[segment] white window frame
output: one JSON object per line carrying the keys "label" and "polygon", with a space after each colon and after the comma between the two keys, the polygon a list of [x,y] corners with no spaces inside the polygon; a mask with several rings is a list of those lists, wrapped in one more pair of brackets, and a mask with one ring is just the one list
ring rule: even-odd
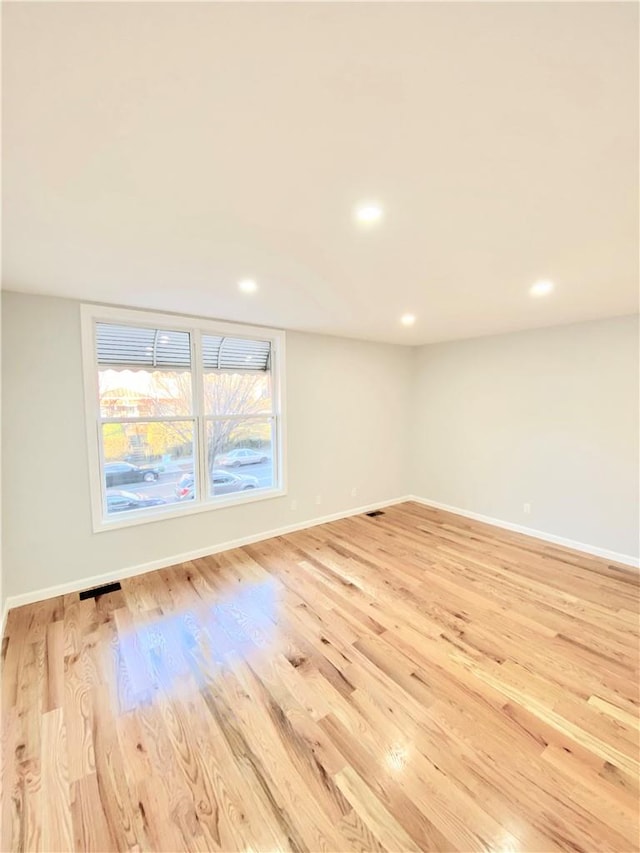
{"label": "white window frame", "polygon": [[[161,313],[96,305],[81,305],[81,324],[86,424],[93,531],[97,533],[151,522],[166,521],[183,516],[280,497],[287,494],[286,470],[285,365],[286,334],[282,330],[224,322],[176,314]],[[104,420],[101,416],[95,332],[97,322],[135,325],[189,332],[191,336],[193,405],[191,414],[172,418],[139,418],[144,421],[179,420],[194,422],[194,454],[198,463],[193,473],[197,484],[197,497],[187,505],[178,503],[123,512],[111,519],[106,512],[101,427]],[[263,340],[271,342],[270,372],[273,404],[272,414],[262,416],[272,420],[275,426],[272,442],[274,487],[220,496],[209,497],[207,483],[206,423],[215,418],[203,412],[204,384],[201,342],[201,334],[207,334]]]}

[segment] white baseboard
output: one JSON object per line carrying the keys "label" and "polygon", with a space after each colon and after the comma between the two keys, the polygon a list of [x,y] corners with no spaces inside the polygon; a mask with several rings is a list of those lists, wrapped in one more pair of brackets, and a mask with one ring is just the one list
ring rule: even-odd
{"label": "white baseboard", "polygon": [[414,498],[404,496],[359,507],[293,524],[188,552],[173,555],[143,564],[136,565],[30,592],[8,597],[5,603],[2,626],[4,630],[4,620],[9,609],[117,581],[213,554],[327,523],[407,501]]}
{"label": "white baseboard", "polygon": [[279,536],[404,502],[411,501],[532,537],[636,568],[640,567],[639,558],[604,549],[470,511],[413,495],[409,495],[339,512],[188,552],[177,554],[147,563],[136,565],[46,588],[8,597],[5,602],[2,613],[2,635],[8,611],[12,608],[139,575],[144,573]]}
{"label": "white baseboard", "polygon": [[412,495],[409,500],[428,506],[508,530],[529,536],[591,555],[599,557],[635,568],[640,568],[640,558],[620,553],[583,543],[535,529],[491,517],[432,500]]}

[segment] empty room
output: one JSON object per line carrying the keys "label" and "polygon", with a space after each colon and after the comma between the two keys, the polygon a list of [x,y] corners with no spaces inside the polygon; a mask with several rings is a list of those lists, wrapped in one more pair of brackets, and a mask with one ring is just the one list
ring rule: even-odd
{"label": "empty room", "polygon": [[1,851],[144,851],[529,853],[629,853],[640,850],[639,10],[637,2],[9,2],[2,3],[1,582]]}

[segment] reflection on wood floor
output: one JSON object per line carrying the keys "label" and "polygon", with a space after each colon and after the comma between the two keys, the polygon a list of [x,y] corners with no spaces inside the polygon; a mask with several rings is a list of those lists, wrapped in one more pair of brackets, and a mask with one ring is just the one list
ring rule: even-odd
{"label": "reflection on wood floor", "polygon": [[80,602],[76,593],[10,611],[3,646],[3,850],[476,851],[630,851],[638,847],[638,578],[631,570],[412,503],[391,507],[380,518],[354,517],[123,581],[121,592]]}

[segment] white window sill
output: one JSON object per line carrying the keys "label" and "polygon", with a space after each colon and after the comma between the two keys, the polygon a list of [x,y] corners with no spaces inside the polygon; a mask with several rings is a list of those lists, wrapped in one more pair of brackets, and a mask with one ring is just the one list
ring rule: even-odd
{"label": "white window sill", "polygon": [[164,506],[119,513],[114,513],[114,518],[105,518],[100,522],[93,524],[93,532],[97,533],[144,524],[170,520],[181,517],[206,512],[214,511],[218,509],[242,505],[284,496],[288,493],[285,487],[257,490],[249,495],[241,493],[227,496],[183,504],[177,503]]}

